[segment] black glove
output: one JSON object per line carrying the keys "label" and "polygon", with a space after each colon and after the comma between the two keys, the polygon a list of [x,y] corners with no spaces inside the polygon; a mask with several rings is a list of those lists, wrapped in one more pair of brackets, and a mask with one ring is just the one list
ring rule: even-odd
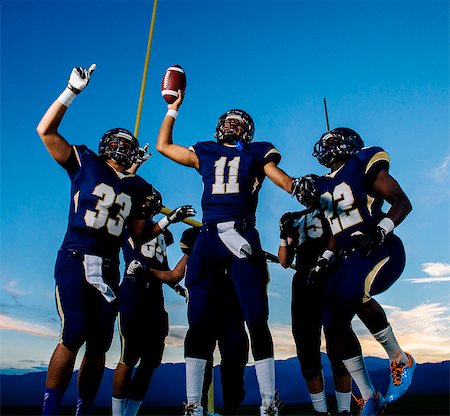
{"label": "black glove", "polygon": [[129,264],[126,270],[126,275],[133,276],[138,276],[145,272],[146,270],[145,266],[140,262],[137,260],[132,260]]}
{"label": "black glove", "polygon": [[200,227],[190,227],[192,228],[187,228],[183,233],[180,240],[180,247],[183,253],[188,255],[192,254],[192,251],[195,244],[195,242],[200,231]]}
{"label": "black glove", "polygon": [[305,282],[309,285],[314,285],[319,283],[323,278],[327,276],[330,270],[331,265],[335,262],[335,256],[333,252],[329,250],[325,250],[324,252],[318,259],[315,266],[312,268]]}
{"label": "black glove", "polygon": [[177,208],[167,215],[167,218],[170,223],[176,223],[181,221],[189,217],[193,217],[196,213],[195,209],[190,205],[184,205],[182,206]]}
{"label": "black glove", "polygon": [[381,245],[384,241],[387,234],[386,230],[378,225],[367,234],[362,240],[359,246],[359,249],[362,254],[366,256],[370,256],[374,250]]}
{"label": "black glove", "polygon": [[172,287],[177,294],[185,298],[187,302],[188,297],[188,293],[186,288],[185,288],[179,284],[176,284],[176,285]]}
{"label": "black glove", "polygon": [[291,212],[286,212],[286,213],[282,215],[279,222],[280,232],[280,238],[286,240],[290,232],[292,231],[294,222],[296,218],[295,213]]}

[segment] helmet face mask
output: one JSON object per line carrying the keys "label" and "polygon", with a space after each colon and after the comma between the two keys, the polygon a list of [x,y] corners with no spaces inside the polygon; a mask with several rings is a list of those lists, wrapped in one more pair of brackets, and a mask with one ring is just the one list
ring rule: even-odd
{"label": "helmet face mask", "polygon": [[331,167],[335,162],[344,161],[346,160],[365,146],[363,141],[357,132],[349,128],[337,128],[323,134],[319,140],[314,144],[313,156],[316,157],[320,164],[327,167]]}
{"label": "helmet face mask", "polygon": [[254,135],[255,129],[253,120],[249,114],[242,110],[234,109],[235,110],[230,110],[221,116],[218,120],[214,136],[220,144],[222,142],[230,144],[235,144],[239,142],[248,143],[252,141]]}
{"label": "helmet face mask", "polygon": [[138,154],[139,146],[138,140],[133,135],[130,131],[120,128],[116,128],[106,132],[101,139],[99,145],[99,156],[113,160],[126,169],[130,167],[135,161]]}

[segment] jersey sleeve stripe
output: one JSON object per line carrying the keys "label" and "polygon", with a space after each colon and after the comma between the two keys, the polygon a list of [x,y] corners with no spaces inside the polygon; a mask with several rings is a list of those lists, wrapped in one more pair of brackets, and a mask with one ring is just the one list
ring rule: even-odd
{"label": "jersey sleeve stripe", "polygon": [[79,167],[83,166],[82,165],[80,156],[78,152],[78,150],[75,145],[74,147],[72,144],[73,150],[74,148],[74,153],[76,157]]}
{"label": "jersey sleeve stripe", "polygon": [[274,154],[278,154],[281,158],[281,154],[277,149],[273,148],[271,149],[264,155],[264,159],[266,159],[269,155]]}
{"label": "jersey sleeve stripe", "polygon": [[365,171],[366,174],[371,168],[374,164],[380,161],[385,161],[389,163],[390,162],[390,158],[388,154],[386,152],[382,151],[378,152],[373,156],[372,157],[367,164]]}

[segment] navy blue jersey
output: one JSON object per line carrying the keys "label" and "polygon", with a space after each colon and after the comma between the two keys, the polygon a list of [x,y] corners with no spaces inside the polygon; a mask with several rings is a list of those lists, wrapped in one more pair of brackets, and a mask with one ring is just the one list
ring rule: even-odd
{"label": "navy blue jersey", "polygon": [[242,219],[255,220],[255,215],[258,199],[258,194],[265,177],[264,165],[271,161],[277,164],[281,161],[281,155],[271,143],[265,142],[258,142],[246,144],[243,150],[239,151],[235,146],[227,146],[211,141],[196,143],[192,148],[195,152],[199,160],[199,172],[202,177],[204,187],[202,199],[203,222],[221,222]]}
{"label": "navy blue jersey", "polygon": [[69,159],[64,165],[69,175],[71,182],[71,198],[68,225],[62,248],[76,249],[86,253],[107,257],[118,257],[119,250],[123,240],[123,231],[128,220],[144,218],[141,210],[143,198],[151,192],[151,185],[139,176],[123,174],[117,171],[84,145],[73,146],[73,153]]}
{"label": "navy blue jersey", "polygon": [[[126,233],[127,238],[122,246],[122,250],[125,263],[125,271],[127,269],[132,260],[137,260],[147,269],[164,270],[169,270],[166,248],[173,240],[172,233],[168,230],[165,231],[149,241],[137,246],[132,238]],[[146,274],[144,278],[144,284],[150,278],[151,284],[139,288],[143,299],[147,303],[153,303],[152,308],[156,309],[164,307],[164,301],[161,281]],[[126,299],[121,295],[121,302],[126,301],[137,302],[137,298]],[[145,226],[150,226],[153,224],[149,223]]]}
{"label": "navy blue jersey", "polygon": [[381,147],[369,147],[362,149],[348,160],[340,168],[317,179],[315,183],[320,195],[320,201],[325,217],[328,221],[332,233],[335,237],[340,248],[349,248],[353,244],[352,239],[359,234],[364,234],[385,216],[382,210],[384,200],[375,194],[372,186],[377,174],[380,170],[389,170],[389,156]]}
{"label": "navy blue jersey", "polygon": [[326,247],[328,239],[328,235],[324,228],[323,222],[323,217],[318,209],[307,209],[297,213],[292,228],[288,235],[296,242],[296,270],[304,274],[308,275],[310,271],[316,263],[318,257],[322,254]]}

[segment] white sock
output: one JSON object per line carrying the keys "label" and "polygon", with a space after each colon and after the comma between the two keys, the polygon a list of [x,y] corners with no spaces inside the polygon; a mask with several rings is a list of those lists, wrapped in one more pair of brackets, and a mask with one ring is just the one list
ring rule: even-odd
{"label": "white sock", "polygon": [[275,365],[274,358],[272,357],[261,360],[255,361],[255,369],[259,387],[262,403],[263,406],[269,406],[274,396],[275,392]]}
{"label": "white sock", "polygon": [[350,412],[351,400],[352,397],[351,392],[341,392],[335,391],[335,395],[338,408],[338,413],[343,411],[347,411]]}
{"label": "white sock", "polygon": [[325,413],[327,412],[327,407],[325,390],[320,391],[322,392],[316,393],[309,393],[314,410]]}
{"label": "white sock", "polygon": [[125,410],[127,399],[123,398],[124,399],[120,399],[113,397],[112,398],[112,416],[123,416]]}
{"label": "white sock", "polygon": [[357,356],[349,359],[343,360],[345,366],[355,382],[364,400],[367,400],[375,395],[375,389],[372,383],[369,375],[365,366],[364,360],[362,356]]}
{"label": "white sock", "polygon": [[140,407],[142,403],[142,401],[138,401],[130,399],[128,399],[125,410],[123,416],[136,416]]}
{"label": "white sock", "polygon": [[393,362],[395,360],[400,363],[406,364],[409,362],[408,358],[399,345],[393,332],[392,328],[389,324],[387,327],[378,333],[372,334],[376,340],[380,343],[387,353],[389,357],[390,362]]}
{"label": "white sock", "polygon": [[197,358],[187,357],[185,358],[186,364],[186,390],[187,402],[190,404],[200,404],[201,402],[202,393],[204,378],[206,364],[208,360]]}

